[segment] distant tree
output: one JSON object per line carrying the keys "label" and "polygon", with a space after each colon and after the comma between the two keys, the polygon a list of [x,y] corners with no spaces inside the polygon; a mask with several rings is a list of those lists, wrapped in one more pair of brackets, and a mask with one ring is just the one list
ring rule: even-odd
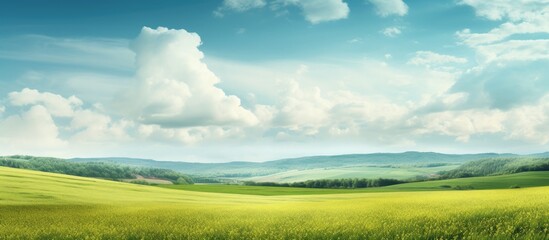
{"label": "distant tree", "polygon": [[316,188],[358,188],[377,187],[398,184],[406,182],[404,181],[393,179],[358,179],[354,179],[330,179],[308,180],[304,182],[285,183],[263,182],[259,182],[247,181],[243,182],[244,185],[255,186],[266,186],[289,187]]}

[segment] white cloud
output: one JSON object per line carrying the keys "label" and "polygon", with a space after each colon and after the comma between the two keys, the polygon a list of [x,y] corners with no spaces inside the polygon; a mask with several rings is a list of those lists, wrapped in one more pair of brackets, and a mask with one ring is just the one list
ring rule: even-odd
{"label": "white cloud", "polygon": [[459,107],[466,108],[486,108],[508,109],[518,107],[522,105],[531,104],[535,103],[549,91],[549,81],[546,81],[547,75],[545,68],[549,64],[549,60],[541,60],[532,62],[516,61],[490,65],[470,70],[463,74],[461,78],[450,89],[450,93],[467,93],[467,100]]}
{"label": "white cloud", "polygon": [[538,145],[543,145],[549,143],[549,95],[546,95],[537,102],[531,104],[519,106],[505,111],[497,109],[488,110],[486,109],[452,110],[446,110],[439,112],[421,115],[417,115],[408,122],[414,130],[415,134],[421,135],[438,134],[444,136],[454,137],[456,141],[463,142],[468,142],[471,138],[488,134],[494,134],[500,139],[520,141]]}
{"label": "white cloud", "polygon": [[294,5],[298,6],[302,9],[305,16],[306,20],[314,24],[323,22],[343,19],[347,18],[350,11],[348,5],[342,0],[280,0],[285,4],[290,5]]}
{"label": "white cloud", "polygon": [[[421,96],[445,91],[455,81],[452,74],[432,71],[428,69],[403,69],[389,66],[378,61],[368,60],[345,60],[343,65],[339,62],[331,63],[305,62],[281,62],[254,64],[229,62],[209,59],[208,63],[216,73],[222,74],[227,81],[222,85],[245,92],[252,92],[257,94],[256,100],[262,106],[254,111],[261,120],[261,129],[251,129],[279,140],[296,140],[314,137],[324,141],[334,137],[347,139],[365,137],[371,142],[382,141],[386,142],[397,141],[404,141],[401,136],[390,140],[385,133],[389,131],[393,137],[405,133],[394,129],[400,128],[401,118],[413,109],[416,101],[421,101]],[[392,98],[397,95],[401,98]]]}
{"label": "white cloud", "polygon": [[244,134],[241,128],[227,128],[219,126],[194,127],[180,128],[163,128],[158,125],[140,125],[137,131],[139,137],[148,141],[172,143],[174,142],[187,145],[191,145],[206,141],[209,141],[210,144],[218,140],[229,139],[236,139],[241,138]]}
{"label": "white cloud", "polygon": [[545,33],[549,32],[549,21],[536,20],[529,22],[518,22],[520,23],[507,22],[502,24],[498,27],[493,29],[488,32],[484,33],[472,33],[470,29],[466,29],[456,32],[457,36],[465,43],[468,45],[473,46],[484,44],[494,43],[505,40],[510,37],[514,35],[522,35],[527,37],[530,34],[541,33]]}
{"label": "white cloud", "polygon": [[318,128],[327,123],[328,111],[330,110],[332,103],[321,96],[321,92],[319,88],[314,88],[307,91],[302,90],[298,83],[294,80],[290,80],[282,91],[283,95],[277,108],[278,112],[274,120],[273,119],[275,125],[282,126],[294,131],[303,131],[308,135],[316,134],[318,132]]}
{"label": "white cloud", "polygon": [[454,137],[457,141],[464,142],[468,142],[471,136],[479,134],[494,133],[502,132],[505,128],[503,122],[505,118],[505,114],[497,110],[490,111],[480,110],[469,110],[465,111],[446,111],[419,116],[413,121],[420,121],[419,126],[414,126],[416,134],[437,134]]}
{"label": "white cloud", "polygon": [[18,92],[8,93],[8,112],[23,112],[19,114],[13,114],[0,119],[0,143],[10,149],[4,154],[29,154],[66,156],[72,148],[83,150],[85,145],[94,144],[94,147],[113,146],[124,141],[129,141],[133,140],[132,133],[135,124],[131,121],[123,119],[113,121],[111,117],[101,112],[101,104],[94,104],[94,108],[89,109],[83,108],[84,103],[74,96],[66,98],[62,96],[48,92],[42,92],[25,88]]}
{"label": "white cloud", "polygon": [[[474,48],[482,66],[470,70],[454,85],[456,79],[461,74],[446,67],[466,63],[468,59],[427,51],[417,51],[407,64],[394,66],[384,62],[370,59],[342,59],[325,62],[280,61],[253,63],[234,62],[210,57],[206,60],[199,48],[201,39],[197,34],[179,30],[144,28],[132,48],[137,56],[137,70],[135,79],[123,82],[121,89],[126,91],[124,101],[119,101],[119,114],[109,105],[86,108],[78,91],[71,97],[29,89],[10,93],[0,108],[0,143],[17,142],[20,149],[38,146],[28,139],[35,135],[52,148],[72,147],[100,143],[142,144],[159,143],[164,146],[180,146],[184,144],[242,142],[261,142],[278,143],[285,140],[307,142],[300,140],[337,141],[341,140],[362,144],[383,144],[404,144],[411,146],[422,138],[437,141],[442,138],[455,139],[457,144],[470,143],[488,136],[493,140],[529,142],[533,145],[549,143],[549,98],[546,94],[549,87],[544,71],[549,55],[547,41],[542,39],[514,40],[505,37],[473,44],[462,37],[464,43]],[[90,81],[103,75],[82,76],[74,85]],[[384,59],[391,59],[392,55],[386,54]],[[42,78],[29,74],[34,80]],[[16,132],[21,132],[23,137],[15,136]]]}
{"label": "white cloud", "polygon": [[549,2],[545,0],[523,0],[519,1],[503,0],[486,1],[474,0],[464,0],[459,3],[471,6],[479,17],[491,20],[504,22],[485,32],[475,33],[468,29],[464,29],[456,33],[462,44],[468,46],[474,50],[477,58],[478,66],[466,72],[460,80],[452,87],[451,91],[467,93],[469,98],[461,107],[471,108],[478,107],[487,107],[507,110],[536,102],[549,90],[549,85],[546,80],[549,76],[544,69],[549,59],[549,40],[544,36],[549,33]]}
{"label": "white cloud", "polygon": [[403,0],[369,0],[370,3],[374,5],[376,9],[376,13],[381,16],[384,17],[391,15],[395,15],[402,16],[406,15],[408,11],[408,6],[405,4]]}
{"label": "white cloud", "polygon": [[240,12],[246,11],[255,8],[260,8],[265,6],[267,1],[263,0],[224,0],[223,3],[222,8],[224,8]]}
{"label": "white cloud", "polygon": [[361,38],[354,38],[347,41],[347,42],[351,44],[359,43],[363,41],[362,40]]}
{"label": "white cloud", "polygon": [[462,64],[467,63],[467,59],[448,55],[441,54],[429,51],[416,51],[415,56],[408,61],[408,64],[417,65],[421,65],[429,67],[432,66],[439,66],[449,64]]}
{"label": "white cloud", "polygon": [[509,111],[507,118],[504,123],[507,127],[506,139],[524,141],[536,144],[545,144],[549,143],[549,95],[547,95],[540,99],[540,103],[536,105],[529,105],[517,108]]}
{"label": "white cloud", "polygon": [[375,97],[370,97],[345,90],[332,89],[323,91],[317,86],[309,87],[300,85],[297,80],[291,79],[279,86],[280,92],[279,101],[274,106],[271,129],[278,129],[277,138],[281,140],[295,139],[304,136],[317,136],[321,138],[340,137],[344,136],[351,137],[357,137],[364,134],[373,138],[383,128],[396,122],[409,111],[408,107],[397,104],[379,96]]}
{"label": "white cloud", "polygon": [[[505,21],[502,24],[484,33],[474,33],[469,29],[465,29],[457,32],[456,34],[461,40],[465,44],[476,50],[482,64],[488,64],[493,61],[517,61],[545,59],[549,56],[547,49],[547,38],[536,36],[535,33],[549,33],[549,2],[545,0],[523,0],[519,1],[501,0],[490,1],[468,0],[464,0],[460,3],[473,7],[478,16],[497,21]],[[520,39],[513,39],[516,35]]]}
{"label": "white cloud", "polygon": [[[370,59],[344,59],[326,62],[303,62],[289,61],[256,63],[256,64],[226,61],[207,57],[209,67],[224,78],[224,82],[220,84],[225,91],[255,94],[255,102],[267,105],[273,105],[284,96],[271,89],[279,89],[284,92],[289,90],[289,84],[283,82],[293,79],[299,83],[301,89],[308,89],[309,92],[318,87],[324,97],[330,92],[338,90],[350,91],[373,97],[384,96],[388,98],[400,97],[394,99],[400,104],[407,104],[402,100],[418,101],[425,95],[438,94],[447,90],[456,81],[456,73],[415,67],[411,65],[393,66],[383,62]],[[300,71],[303,65],[307,66],[307,72]],[[275,84],[281,81],[285,84]]]}
{"label": "white cloud", "polygon": [[479,60],[484,64],[503,62],[528,61],[532,61],[545,60],[549,59],[549,39],[536,39],[534,40],[512,40],[494,44],[480,45],[475,47]]}
{"label": "white cloud", "polygon": [[20,115],[11,115],[0,121],[0,141],[7,151],[10,148],[24,151],[28,151],[32,152],[37,149],[41,149],[54,148],[63,146],[67,143],[58,138],[59,131],[48,110],[43,105],[36,105]]}
{"label": "white cloud", "polygon": [[145,27],[132,46],[137,56],[137,74],[136,87],[127,93],[127,98],[121,107],[138,121],[147,124],[155,124],[168,128],[220,125],[231,126],[252,125],[257,124],[258,120],[252,112],[242,107],[239,97],[231,95],[226,95],[223,90],[215,86],[219,81],[216,75],[202,62],[203,54],[198,48],[201,43],[200,38],[196,33],[190,33],[184,30],[176,30],[159,27],[155,29]]}
{"label": "white cloud", "polygon": [[546,14],[548,1],[546,0],[494,0],[490,1],[476,0],[461,0],[459,3],[472,6],[475,10],[477,15],[494,21],[508,19],[515,22],[527,19],[536,19],[539,17],[537,13],[543,12],[542,13]]}
{"label": "white cloud", "polygon": [[72,116],[74,112],[74,108],[78,107],[82,105],[82,101],[76,97],[72,96],[68,98],[65,98],[59,95],[46,92],[42,93],[36,90],[32,89],[25,88],[19,92],[13,92],[9,93],[8,97],[11,104],[15,106],[38,105],[43,105],[53,116],[68,117]]}
{"label": "white cloud", "polygon": [[388,27],[381,31],[381,33],[388,37],[396,37],[396,36],[401,34],[401,30],[397,27]]}
{"label": "white cloud", "polygon": [[[289,6],[297,6],[302,10],[306,20],[313,24],[329,21],[338,20],[347,18],[350,10],[347,4],[342,0],[276,0],[270,2],[270,8],[275,11],[278,11],[283,8]],[[213,13],[217,16],[223,16],[223,11],[230,10],[240,12],[246,11],[257,8],[262,8],[267,5],[267,1],[263,0],[225,0],[222,5]]]}
{"label": "white cloud", "polygon": [[108,116],[89,109],[76,111],[70,123],[70,129],[75,133],[71,136],[71,140],[83,142],[98,142],[119,141],[130,140],[131,138],[128,133],[128,128],[133,127],[133,122],[126,120],[120,120],[115,122]]}

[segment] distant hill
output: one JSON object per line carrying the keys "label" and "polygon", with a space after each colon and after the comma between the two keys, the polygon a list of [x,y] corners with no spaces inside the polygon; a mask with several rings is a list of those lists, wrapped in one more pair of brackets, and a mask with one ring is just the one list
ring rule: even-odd
{"label": "distant hill", "polygon": [[447,165],[449,164],[458,165],[468,161],[483,159],[487,158],[510,157],[519,156],[514,154],[500,154],[492,153],[470,154],[448,154],[429,152],[405,152],[401,153],[387,153],[355,154],[328,156],[315,156],[285,159],[263,162],[239,162],[217,163],[200,163],[165,161],[157,161],[149,159],[119,158],[74,158],[68,160],[74,162],[102,162],[144,167],[162,168],[176,170],[187,174],[213,177],[242,178],[258,176],[264,176],[289,171],[298,170],[346,168],[364,166],[376,166],[393,167],[397,165],[401,166],[405,165],[409,166],[418,165],[437,164]]}

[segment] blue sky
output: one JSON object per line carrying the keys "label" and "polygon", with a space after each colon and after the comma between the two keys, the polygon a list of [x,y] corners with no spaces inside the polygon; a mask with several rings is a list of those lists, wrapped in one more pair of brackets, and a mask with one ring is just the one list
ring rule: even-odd
{"label": "blue sky", "polygon": [[1,3],[0,11],[0,153],[43,155],[63,157],[122,156],[206,162],[240,160],[257,161],[296,156],[327,154],[406,151],[411,150],[453,152],[510,152],[525,153],[546,151],[549,144],[549,73],[546,67],[549,59],[549,2],[542,0],[506,1],[454,0],[428,1],[385,0],[221,0],[217,1],[47,1],[15,1]]}

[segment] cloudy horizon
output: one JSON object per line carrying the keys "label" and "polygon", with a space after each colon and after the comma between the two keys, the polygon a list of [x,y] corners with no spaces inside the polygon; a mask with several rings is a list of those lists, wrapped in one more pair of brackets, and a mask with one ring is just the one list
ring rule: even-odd
{"label": "cloudy horizon", "polygon": [[162,6],[149,3],[116,2],[78,3],[58,0],[48,6],[24,11],[20,4],[46,5],[38,1],[4,3],[0,14],[0,155],[21,154],[60,157],[101,157],[114,156],[202,162],[261,161],[298,156],[384,152],[427,151],[450,153],[477,153],[481,152],[522,153],[546,152],[549,146],[549,45],[549,2],[542,0],[507,1],[449,0],[432,2],[418,1],[274,0],[166,1]]}

